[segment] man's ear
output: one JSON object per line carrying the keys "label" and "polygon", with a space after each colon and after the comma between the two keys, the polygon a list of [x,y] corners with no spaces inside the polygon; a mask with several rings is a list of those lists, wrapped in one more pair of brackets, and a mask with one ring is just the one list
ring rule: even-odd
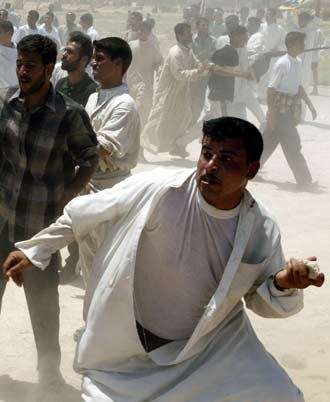
{"label": "man's ear", "polygon": [[255,162],[250,162],[249,165],[248,169],[247,176],[246,176],[248,180],[252,180],[256,175],[258,172],[260,168],[260,161],[253,161]]}
{"label": "man's ear", "polygon": [[51,77],[55,67],[55,64],[54,63],[50,63],[45,66],[45,70],[48,76]]}

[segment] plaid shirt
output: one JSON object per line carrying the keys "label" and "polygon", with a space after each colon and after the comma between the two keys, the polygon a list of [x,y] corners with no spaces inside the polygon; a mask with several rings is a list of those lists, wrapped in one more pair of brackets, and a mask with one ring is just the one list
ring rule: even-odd
{"label": "plaid shirt", "polygon": [[64,192],[66,188],[74,178],[76,167],[92,167],[98,163],[98,153],[96,136],[90,124],[88,116],[82,107],[51,88],[45,104],[30,111],[26,109],[20,95],[20,90],[14,87],[0,93],[0,232],[8,223],[9,241],[14,242],[29,238],[50,224],[62,213]]}

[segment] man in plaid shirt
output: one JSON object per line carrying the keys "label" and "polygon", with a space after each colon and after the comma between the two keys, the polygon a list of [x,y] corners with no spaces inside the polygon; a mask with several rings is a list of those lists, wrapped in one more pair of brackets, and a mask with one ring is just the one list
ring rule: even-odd
{"label": "man in plaid shirt", "polygon": [[[32,236],[53,222],[62,212],[64,205],[78,194],[88,182],[98,164],[98,150],[96,136],[90,124],[88,116],[81,106],[54,90],[50,82],[57,55],[56,44],[49,38],[39,35],[29,35],[21,40],[18,45],[18,54],[16,70],[20,88],[11,88],[0,93],[0,263],[2,264],[8,252],[14,249],[14,243]],[[45,272],[35,269],[24,276],[24,288],[35,338],[38,356],[39,381],[42,387],[57,386],[63,382],[59,369],[60,362],[58,281],[59,256],[55,255]],[[5,279],[0,275],[0,307],[6,284]]]}

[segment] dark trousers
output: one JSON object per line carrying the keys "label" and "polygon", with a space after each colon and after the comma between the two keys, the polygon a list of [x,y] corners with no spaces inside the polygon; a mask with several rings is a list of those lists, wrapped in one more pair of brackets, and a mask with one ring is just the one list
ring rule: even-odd
{"label": "dark trousers", "polygon": [[[43,271],[37,267],[24,273],[24,289],[32,326],[37,350],[38,362],[38,371],[51,374],[59,369],[61,357],[61,353],[59,343],[59,310],[58,277],[58,270],[60,262],[60,256],[57,254],[53,256],[48,267]],[[14,245],[8,239],[8,230],[6,227],[0,234],[0,264],[2,269],[3,263],[9,253],[15,249]],[[0,310],[3,296],[6,287],[6,283],[1,272],[0,277]]]}
{"label": "dark trousers", "polygon": [[301,151],[301,144],[300,137],[291,114],[281,114],[273,131],[266,130],[263,134],[264,146],[263,154],[261,160],[263,166],[275,149],[280,144],[286,159],[294,175],[297,184],[308,184],[312,182],[312,178],[305,159]]}

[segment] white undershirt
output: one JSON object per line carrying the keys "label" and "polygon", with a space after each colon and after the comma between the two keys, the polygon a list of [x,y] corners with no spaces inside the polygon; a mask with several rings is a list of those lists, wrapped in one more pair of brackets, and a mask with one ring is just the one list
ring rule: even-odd
{"label": "white undershirt", "polygon": [[161,200],[143,230],[138,249],[135,276],[135,312],[137,321],[147,329],[156,335],[163,338],[173,340],[189,338],[202,315],[204,310],[217,288],[232,250],[238,219],[240,205],[234,209],[226,211],[217,209],[206,202],[197,188],[195,177],[192,177],[181,189],[171,189]]}

